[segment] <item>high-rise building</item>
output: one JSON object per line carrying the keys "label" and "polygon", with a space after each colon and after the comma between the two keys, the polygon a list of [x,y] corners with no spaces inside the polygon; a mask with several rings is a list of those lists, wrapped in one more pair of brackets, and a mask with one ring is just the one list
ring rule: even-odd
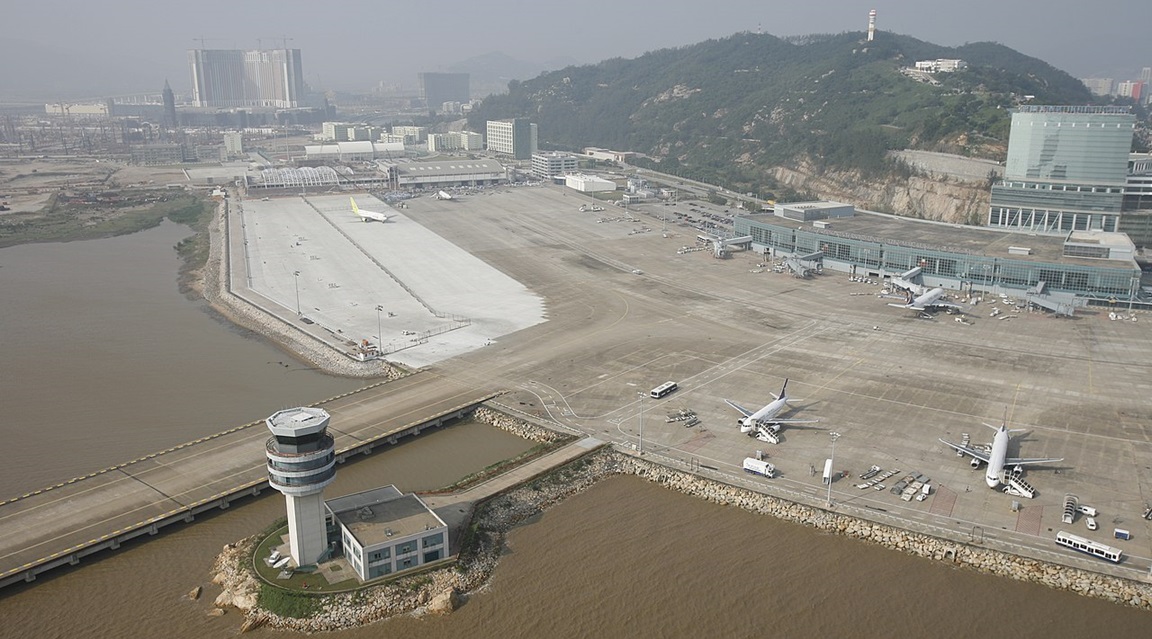
{"label": "high-rise building", "polygon": [[1146,89],[1144,81],[1123,81],[1116,84],[1116,95],[1119,97],[1128,97],[1133,99],[1135,103],[1140,103]]}
{"label": "high-rise building", "polygon": [[335,446],[333,437],[325,431],[331,416],[322,408],[300,407],[278,411],[266,419],[266,425],[273,435],[265,442],[269,486],[285,495],[289,533],[290,554],[297,567],[316,564],[329,549],[327,535],[323,491],[335,478]]}
{"label": "high-rise building", "polygon": [[509,155],[516,159],[529,160],[537,149],[537,125],[531,122],[526,118],[514,118],[506,120],[487,121],[486,132],[487,147],[489,151]]}
{"label": "high-rise building", "polygon": [[1114,80],[1111,78],[1082,78],[1081,81],[1094,95],[1107,96],[1112,94],[1114,86]]}
{"label": "high-rise building", "polygon": [[419,74],[422,96],[424,103],[428,109],[441,109],[444,102],[451,102],[468,103],[470,99],[469,74],[465,73],[442,73],[424,72]]}
{"label": "high-rise building", "polygon": [[165,129],[177,127],[178,123],[175,105],[175,99],[174,94],[166,78],[162,94],[163,110],[162,124]]}
{"label": "high-rise building", "polygon": [[1136,118],[1124,107],[1052,106],[1022,106],[1013,114],[1004,177],[992,187],[988,225],[1043,232],[1065,232],[1075,230],[1093,230],[1116,231],[1122,208],[1129,156]]}
{"label": "high-rise building", "polygon": [[301,105],[304,87],[300,49],[248,50],[200,50],[189,50],[188,56],[192,80],[194,105],[198,107],[237,108],[267,107],[272,108],[295,108]]}
{"label": "high-rise building", "polygon": [[227,131],[223,133],[224,149],[228,157],[237,157],[243,155],[243,134],[239,131]]}

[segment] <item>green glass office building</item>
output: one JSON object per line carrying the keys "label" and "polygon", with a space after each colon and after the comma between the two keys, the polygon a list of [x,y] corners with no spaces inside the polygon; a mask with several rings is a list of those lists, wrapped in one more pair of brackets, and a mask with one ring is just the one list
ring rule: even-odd
{"label": "green glass office building", "polygon": [[1117,231],[1123,203],[1128,161],[1136,119],[1126,107],[1047,106],[1023,106],[1013,113],[1007,160],[1003,179],[992,187],[988,226],[1036,232],[1062,233],[1077,230]]}

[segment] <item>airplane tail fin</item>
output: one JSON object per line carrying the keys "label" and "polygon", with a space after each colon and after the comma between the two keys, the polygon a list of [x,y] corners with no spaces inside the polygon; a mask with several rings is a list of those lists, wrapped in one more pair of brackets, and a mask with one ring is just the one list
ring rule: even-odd
{"label": "airplane tail fin", "polygon": [[774,398],[778,400],[783,399],[792,399],[787,397],[786,389],[788,384],[788,378],[786,378],[783,384],[781,391],[779,395],[772,394]]}
{"label": "airplane tail fin", "polygon": [[354,197],[350,197],[350,201],[352,210],[355,214],[359,214],[360,212],[357,204],[354,199]]}

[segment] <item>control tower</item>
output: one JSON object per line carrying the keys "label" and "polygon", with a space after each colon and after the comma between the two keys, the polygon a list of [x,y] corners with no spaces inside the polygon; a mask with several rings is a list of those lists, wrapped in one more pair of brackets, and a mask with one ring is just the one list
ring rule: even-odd
{"label": "control tower", "polygon": [[267,466],[270,486],[286,496],[291,557],[298,567],[316,563],[327,549],[323,489],[332,482],[335,476],[335,449],[333,437],[325,432],[331,416],[321,408],[299,407],[278,411],[266,419],[266,424],[273,436],[266,441]]}

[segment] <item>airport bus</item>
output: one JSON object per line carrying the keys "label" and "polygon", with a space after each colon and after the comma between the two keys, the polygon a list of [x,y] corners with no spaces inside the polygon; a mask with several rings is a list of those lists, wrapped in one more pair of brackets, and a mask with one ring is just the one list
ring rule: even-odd
{"label": "airport bus", "polygon": [[661,398],[675,391],[678,387],[677,382],[669,381],[658,386],[650,391],[650,396],[653,398]]}
{"label": "airport bus", "polygon": [[1093,541],[1063,531],[1059,531],[1056,537],[1056,543],[1080,552],[1115,563],[1120,563],[1122,556],[1122,550]]}

